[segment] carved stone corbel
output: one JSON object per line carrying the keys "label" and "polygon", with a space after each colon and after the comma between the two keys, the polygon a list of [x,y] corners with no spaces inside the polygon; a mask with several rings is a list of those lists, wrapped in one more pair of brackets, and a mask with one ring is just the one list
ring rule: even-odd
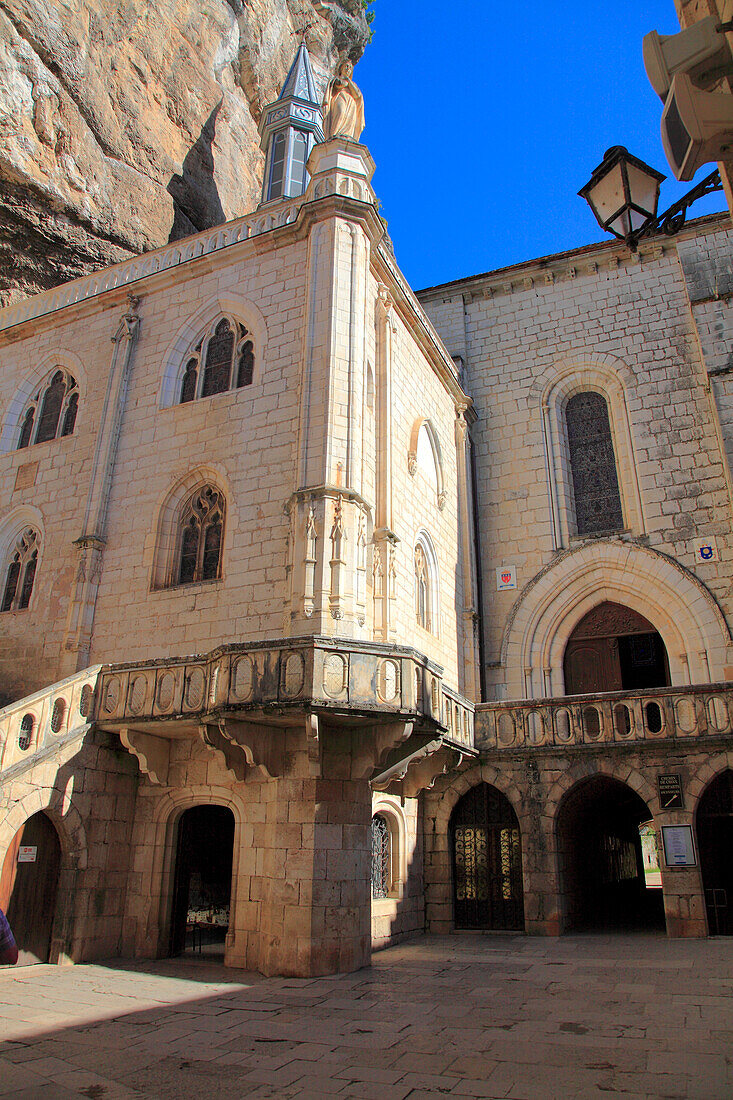
{"label": "carved stone corbel", "polygon": [[169,739],[129,728],[122,728],[119,732],[120,739],[123,745],[137,758],[142,772],[150,779],[153,784],[167,786],[168,782],[171,743]]}
{"label": "carved stone corbel", "polygon": [[203,742],[207,748],[221,755],[228,771],[239,781],[244,781],[247,769],[247,762],[241,750],[234,748],[230,740],[224,736],[221,728],[222,724],[202,723],[199,727],[199,733]]}
{"label": "carved stone corbel", "polygon": [[364,742],[354,754],[352,769],[352,779],[369,779],[379,767],[391,750],[408,740],[413,731],[414,721],[396,721],[382,724],[373,727],[373,735],[370,739],[365,738]]}
{"label": "carved stone corbel", "polygon": [[215,733],[211,734],[212,724],[207,722],[207,738],[211,735],[215,747],[225,754],[227,765],[237,777],[243,779],[245,774],[243,767],[258,768],[263,778],[269,779],[280,777],[283,773],[283,739],[272,728],[232,718],[221,719],[213,727]]}

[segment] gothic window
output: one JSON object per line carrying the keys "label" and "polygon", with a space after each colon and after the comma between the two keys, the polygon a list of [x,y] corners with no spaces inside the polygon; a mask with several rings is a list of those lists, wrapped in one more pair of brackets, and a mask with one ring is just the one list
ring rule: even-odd
{"label": "gothic window", "polygon": [[418,544],[415,551],[416,614],[418,624],[427,630],[431,630],[430,587],[429,571],[424,548]]}
{"label": "gothic window", "polygon": [[25,610],[29,605],[33,588],[38,558],[38,536],[32,528],[26,528],[13,546],[6,567],[1,611]]}
{"label": "gothic window", "polygon": [[205,397],[250,385],[253,379],[254,367],[254,343],[247,329],[240,323],[225,317],[220,317],[193,350],[193,354],[188,357],[181,379],[179,403],[187,403],[199,397]]}
{"label": "gothic window", "polygon": [[211,485],[199,490],[188,501],[181,514],[178,568],[174,583],[180,585],[215,579],[221,576],[221,553],[225,507],[223,495]]}
{"label": "gothic window", "polygon": [[391,838],[388,824],[384,816],[380,814],[375,814],[372,819],[371,828],[371,875],[372,899],[388,898],[391,885]]}
{"label": "gothic window", "polygon": [[576,526],[578,535],[594,534],[622,529],[624,525],[616,464],[607,403],[601,394],[589,391],[576,394],[567,403],[565,414],[569,457],[575,506]]}
{"label": "gothic window", "polygon": [[50,441],[56,438],[71,435],[74,429],[78,407],[78,387],[74,378],[67,372],[57,366],[34,395],[21,416],[17,449],[23,449],[33,444]]}

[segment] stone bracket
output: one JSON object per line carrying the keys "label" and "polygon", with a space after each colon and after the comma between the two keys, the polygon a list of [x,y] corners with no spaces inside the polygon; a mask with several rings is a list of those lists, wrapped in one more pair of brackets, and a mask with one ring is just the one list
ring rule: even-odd
{"label": "stone bracket", "polygon": [[352,772],[352,779],[370,779],[374,772],[383,762],[391,750],[408,740],[413,731],[415,721],[401,721],[389,722],[372,727],[372,736],[361,745],[355,753]]}
{"label": "stone bracket", "polygon": [[458,749],[447,745],[442,738],[437,738],[372,780],[372,789],[399,795],[403,798],[414,798],[422,791],[432,788],[437,778],[452,769],[457,769],[463,761],[465,754]]}
{"label": "stone bracket", "polygon": [[219,724],[203,723],[199,726],[199,733],[204,744],[211,750],[218,753],[223,757],[226,768],[237,780],[244,781],[246,775],[247,763],[240,751],[234,747],[221,728],[225,724],[221,721]]}
{"label": "stone bracket", "polygon": [[284,772],[284,760],[283,731],[270,727],[231,718],[220,719],[216,725],[207,722],[205,740],[211,747],[215,747],[224,754],[228,767],[238,778],[243,779],[245,773],[242,767],[258,768],[265,779],[281,777]]}
{"label": "stone bracket", "polygon": [[150,779],[153,784],[166,786],[168,782],[171,743],[169,739],[129,728],[121,728],[118,733],[122,744],[137,758],[142,772]]}

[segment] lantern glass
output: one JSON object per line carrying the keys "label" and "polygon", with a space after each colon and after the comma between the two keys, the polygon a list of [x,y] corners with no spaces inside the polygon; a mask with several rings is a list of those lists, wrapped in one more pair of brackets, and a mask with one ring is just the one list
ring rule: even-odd
{"label": "lantern glass", "polygon": [[624,147],[617,146],[607,151],[601,164],[595,170],[590,181],[579,193],[589,204],[601,228],[626,241],[656,217],[660,185],[665,177],[639,159],[630,155]]}

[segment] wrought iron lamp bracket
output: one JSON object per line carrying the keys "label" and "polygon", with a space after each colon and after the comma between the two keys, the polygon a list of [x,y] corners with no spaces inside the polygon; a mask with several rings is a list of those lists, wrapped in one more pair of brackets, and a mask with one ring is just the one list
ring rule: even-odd
{"label": "wrought iron lamp bracket", "polygon": [[634,252],[637,248],[639,241],[643,238],[660,232],[670,236],[674,235],[682,229],[685,223],[688,209],[698,200],[724,188],[717,168],[667,210],[627,237],[626,242]]}

